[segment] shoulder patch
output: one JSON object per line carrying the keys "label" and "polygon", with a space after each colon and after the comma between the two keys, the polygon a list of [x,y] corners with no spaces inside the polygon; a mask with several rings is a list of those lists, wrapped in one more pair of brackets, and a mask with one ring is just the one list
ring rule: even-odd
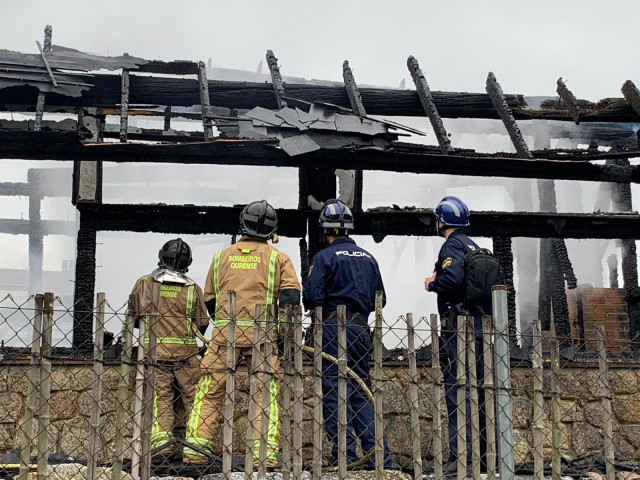
{"label": "shoulder patch", "polygon": [[445,269],[449,266],[450,266],[452,262],[452,258],[451,257],[447,257],[442,263],[442,268]]}

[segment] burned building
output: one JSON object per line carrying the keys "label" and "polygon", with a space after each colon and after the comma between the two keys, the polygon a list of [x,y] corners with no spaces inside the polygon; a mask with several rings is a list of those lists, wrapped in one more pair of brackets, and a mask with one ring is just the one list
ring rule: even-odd
{"label": "burned building", "polygon": [[[0,156],[5,159],[73,161],[72,199],[79,216],[73,306],[73,347],[78,354],[92,351],[90,312],[94,303],[97,231],[236,234],[239,209],[229,191],[229,206],[104,203],[102,197],[104,164],[181,164],[291,167],[298,170],[298,208],[279,209],[281,235],[299,239],[303,279],[309,258],[322,247],[314,226],[319,204],[338,195],[354,209],[359,234],[370,235],[379,243],[389,236],[435,236],[432,211],[399,204],[389,197],[387,207],[363,209],[363,171],[404,172],[461,176],[514,179],[511,191],[515,212],[474,211],[469,234],[493,238],[493,249],[501,262],[508,286],[512,342],[516,346],[516,292],[536,292],[537,301],[520,302],[523,330],[538,316],[547,331],[554,323],[557,337],[566,350],[586,348],[583,308],[571,316],[566,291],[582,283],[575,275],[564,239],[617,239],[623,256],[610,262],[612,271],[621,266],[630,346],[634,346],[640,328],[636,246],[639,221],[632,208],[630,185],[639,181],[638,167],[629,160],[638,156],[639,95],[631,81],[623,84],[623,97],[594,103],[577,99],[560,78],[557,84],[558,98],[529,98],[503,92],[495,76],[489,72],[484,93],[432,92],[415,57],[406,61],[416,90],[359,88],[347,61],[343,66],[344,85],[283,82],[276,57],[268,50],[266,57],[272,84],[207,79],[212,70],[199,61],[158,62],[128,56],[100,57],[51,43],[51,28],[46,29],[44,45],[37,54],[0,51],[0,111],[35,115],[35,120],[2,120],[0,126]],[[31,254],[29,293],[41,290],[43,237],[53,232],[66,234],[74,230],[73,222],[39,220],[39,199],[66,188],[59,172],[34,170],[27,183],[0,183],[0,194],[29,196],[29,221],[2,220],[2,230],[28,234]],[[558,213],[554,180],[600,182],[597,204],[590,213]],[[456,132],[508,133],[516,153],[483,153],[455,147],[442,119],[470,119],[456,124]],[[425,135],[391,117],[428,117],[438,144],[430,146],[403,141],[403,135]],[[128,125],[132,117],[162,124],[162,128],[141,128]],[[551,148],[552,139],[570,139],[570,148]],[[521,179],[536,179],[540,208],[532,203],[533,182]],[[185,120],[199,128],[181,131],[174,123]],[[44,118],[54,112],[67,116],[63,121]],[[523,136],[534,136],[534,149],[529,148]],[[514,280],[514,254],[521,274]],[[482,119],[500,120],[501,124],[478,123]],[[617,274],[612,276],[611,287],[617,287]],[[579,143],[590,144],[590,148],[577,149]]]}

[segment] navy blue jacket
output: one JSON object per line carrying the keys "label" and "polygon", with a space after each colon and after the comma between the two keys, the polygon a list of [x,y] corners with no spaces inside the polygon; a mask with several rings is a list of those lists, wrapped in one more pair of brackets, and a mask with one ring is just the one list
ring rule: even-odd
{"label": "navy blue jacket", "polygon": [[[323,314],[335,311],[338,305],[345,305],[348,313],[357,313],[366,318],[375,310],[375,291],[385,291],[378,265],[372,255],[360,247],[350,238],[341,238],[336,239],[328,246],[314,256],[308,277],[303,288],[303,303],[306,310],[311,310],[318,306],[323,307]],[[383,296],[383,306],[387,298]]]}
{"label": "navy blue jacket", "polygon": [[437,275],[436,279],[428,285],[428,290],[438,293],[437,300],[438,310],[441,315],[445,314],[449,307],[462,302],[464,297],[464,287],[465,273],[464,258],[467,252],[459,240],[463,240],[472,250],[480,247],[461,230],[454,230],[449,237],[441,247],[435,267],[435,271]]}

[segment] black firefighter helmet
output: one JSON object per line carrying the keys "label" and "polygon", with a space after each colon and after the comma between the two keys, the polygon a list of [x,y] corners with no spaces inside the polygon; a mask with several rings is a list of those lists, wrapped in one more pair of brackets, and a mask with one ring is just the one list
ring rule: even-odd
{"label": "black firefighter helmet", "polygon": [[192,258],[191,249],[187,243],[180,238],[172,240],[165,243],[159,252],[159,266],[168,268],[175,271],[183,273],[187,272],[188,268],[192,262]]}
{"label": "black firefighter helmet", "polygon": [[266,239],[271,239],[276,232],[278,225],[278,220],[276,210],[265,200],[253,202],[244,207],[239,218],[240,234]]}

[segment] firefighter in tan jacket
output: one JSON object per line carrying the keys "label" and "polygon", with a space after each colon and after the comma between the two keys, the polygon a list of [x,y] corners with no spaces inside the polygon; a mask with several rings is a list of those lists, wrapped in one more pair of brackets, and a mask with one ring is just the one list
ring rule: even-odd
{"label": "firefighter in tan jacket", "polygon": [[[229,317],[228,290],[236,291],[236,363],[243,356],[250,367],[255,325],[254,314],[256,305],[276,305],[281,308],[286,304],[296,305],[300,303],[300,284],[292,263],[287,255],[270,246],[267,241],[274,238],[277,227],[277,216],[274,208],[264,200],[247,205],[240,214],[240,231],[243,236],[238,242],[218,252],[214,256],[205,285],[205,303],[215,323],[210,344],[201,364],[203,368],[187,427],[186,442],[194,447],[184,449],[184,462],[200,464],[209,462],[206,454],[213,451],[213,437],[222,418],[226,379],[226,357]],[[267,467],[276,466],[278,421],[277,390],[275,381],[271,379],[268,422]],[[249,420],[255,429],[253,454],[256,465],[259,449],[259,436],[261,425],[261,412],[259,407],[255,418]],[[280,366],[276,348],[269,361],[273,372]],[[256,400],[258,406],[262,405],[262,389],[258,389]],[[263,376],[258,374],[260,384]]]}
{"label": "firefighter in tan jacket", "polygon": [[155,303],[152,296],[154,282],[160,283],[160,296],[158,300],[157,345],[156,350],[157,366],[155,376],[154,407],[154,415],[151,433],[151,448],[160,450],[154,451],[154,460],[164,461],[174,454],[181,454],[182,450],[173,442],[175,426],[185,428],[184,418],[177,425],[174,410],[174,395],[177,394],[187,414],[190,410],[196,390],[196,383],[200,375],[199,347],[196,341],[196,329],[204,333],[209,323],[202,290],[194,281],[185,274],[192,260],[190,246],[179,238],[165,243],[159,253],[159,267],[150,274],[138,279],[132,291],[138,298],[138,308],[135,326],[138,327],[138,319],[143,318],[145,322],[145,347],[149,342],[148,330],[149,324],[148,319]]}

